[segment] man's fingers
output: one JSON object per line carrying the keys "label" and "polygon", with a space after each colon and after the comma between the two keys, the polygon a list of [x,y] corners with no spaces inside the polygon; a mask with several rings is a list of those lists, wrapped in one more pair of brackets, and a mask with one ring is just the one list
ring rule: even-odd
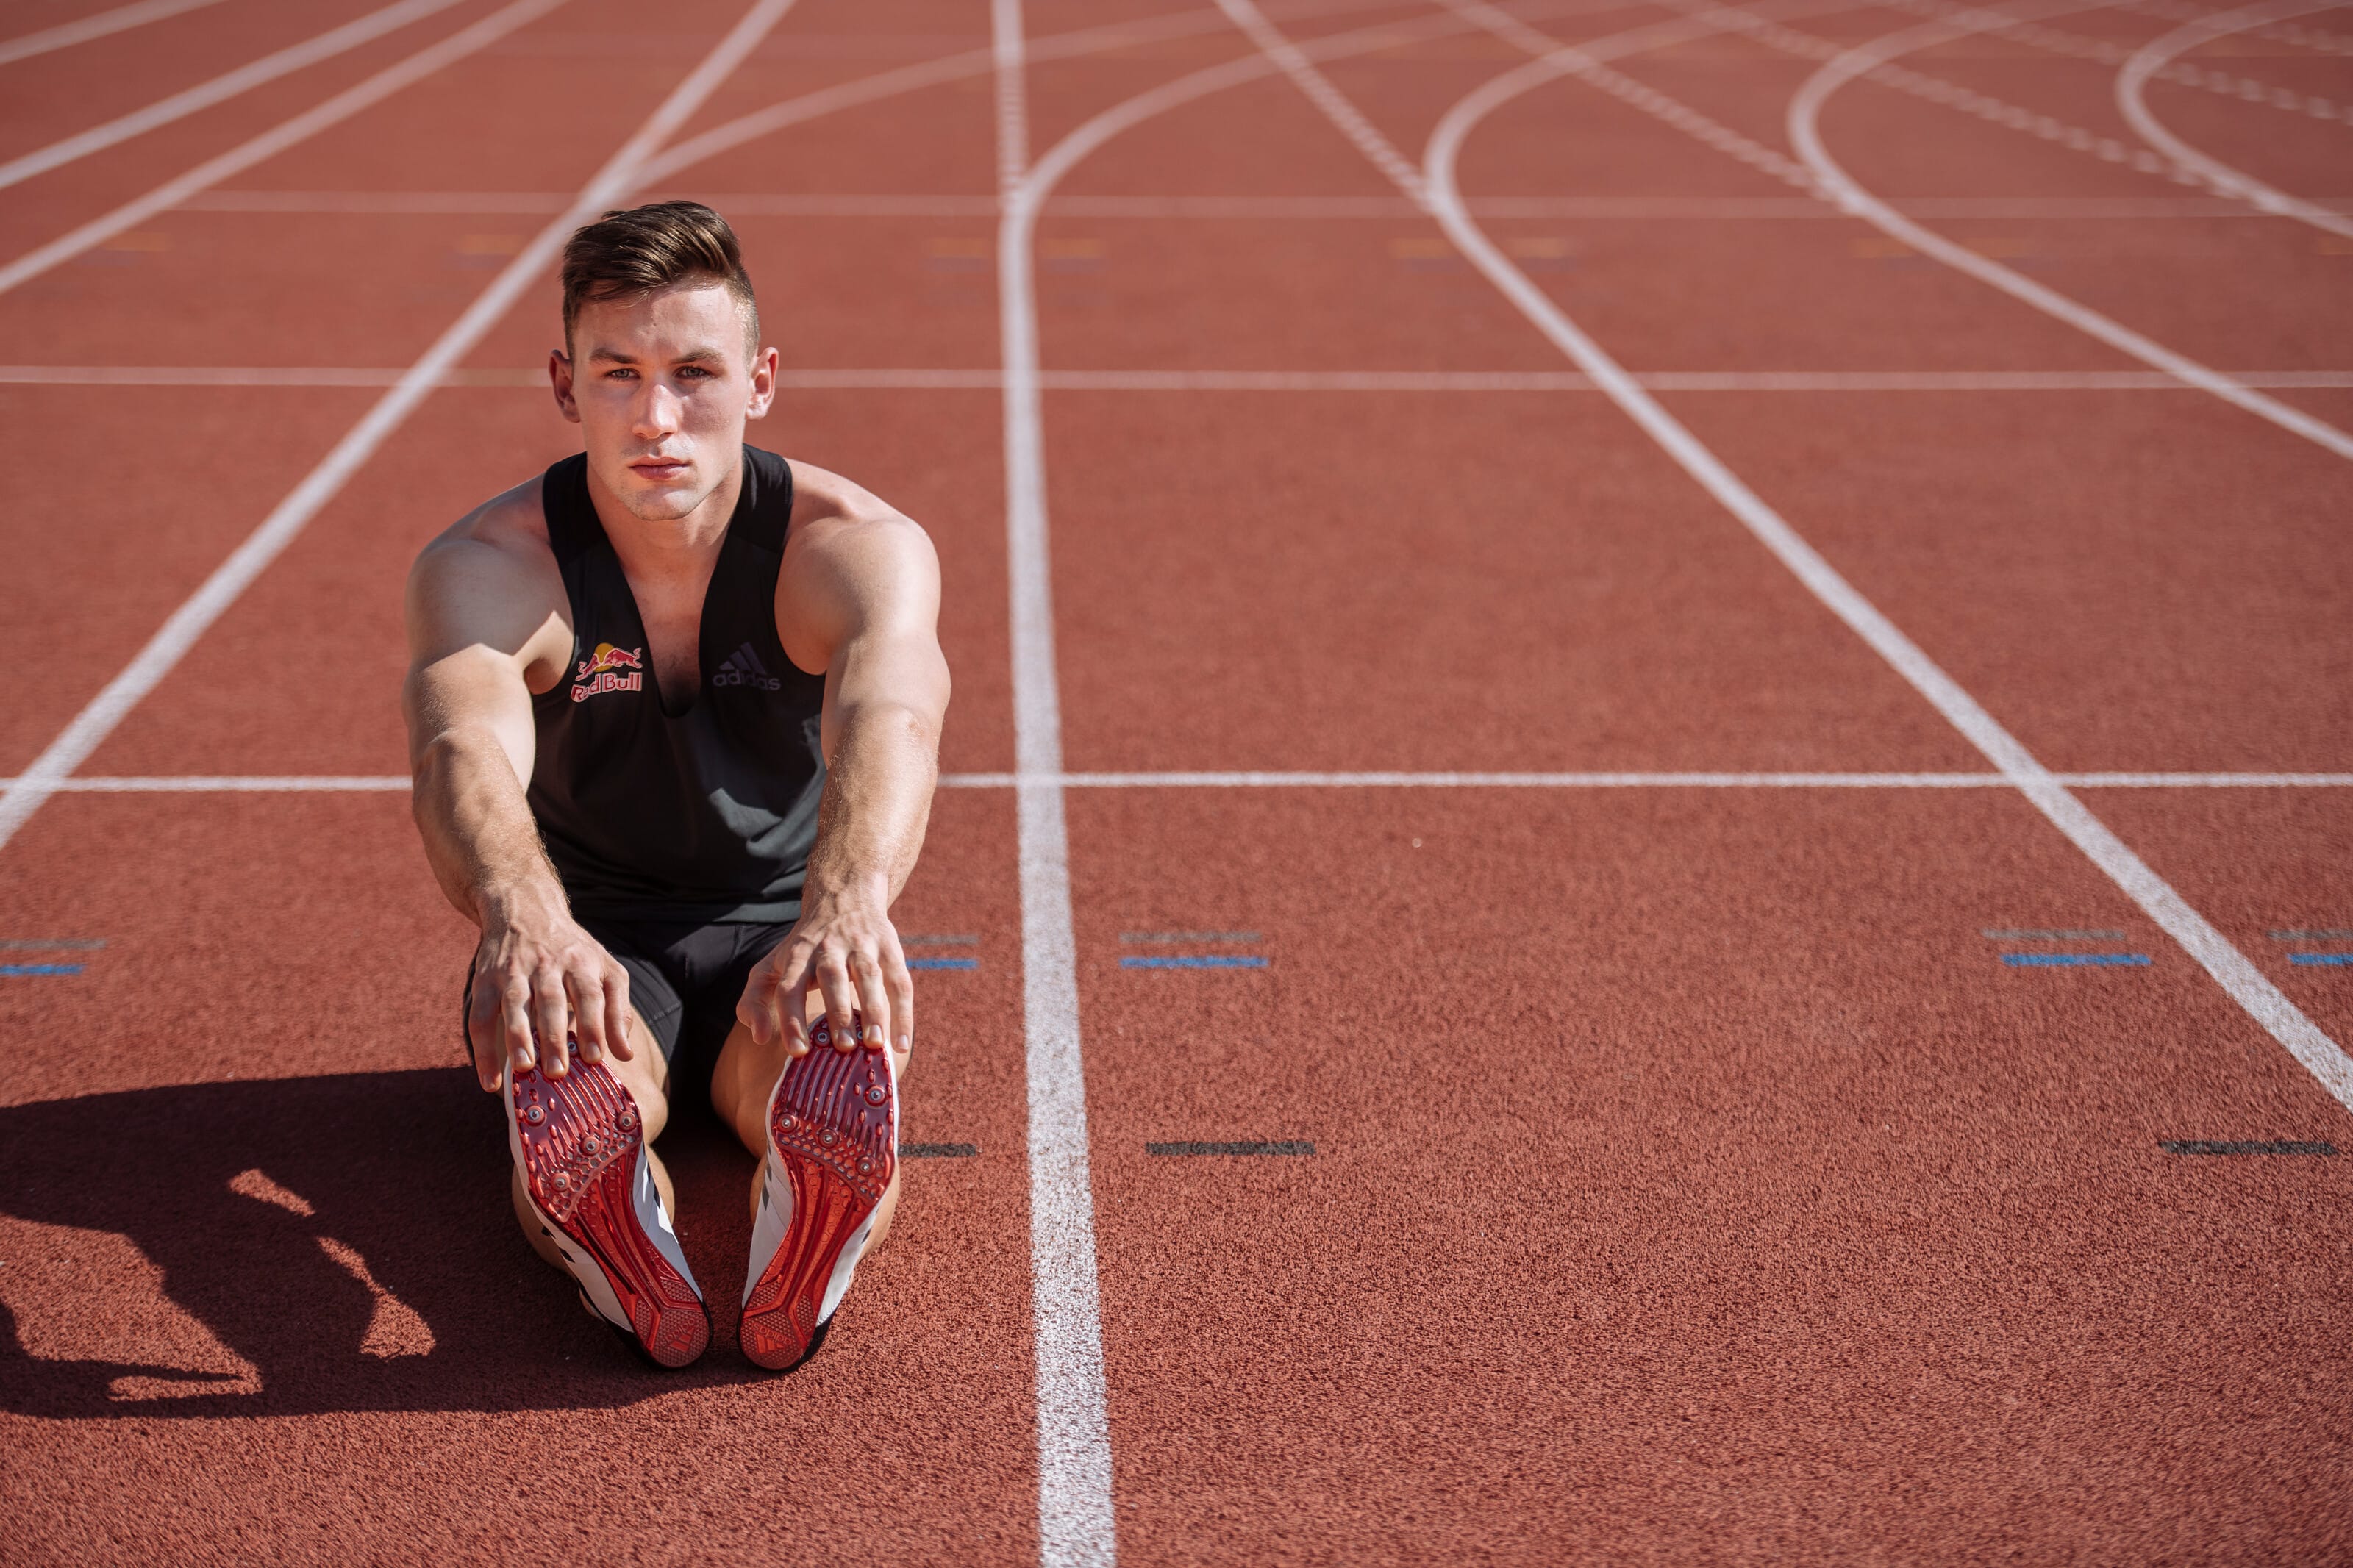
{"label": "man's fingers", "polygon": [[607,1054],[606,1018],[603,975],[591,972],[565,976],[567,996],[581,1061],[586,1065],[604,1062]]}
{"label": "man's fingers", "polygon": [[850,1033],[857,1009],[857,993],[843,952],[821,951],[816,962],[816,977],[821,992],[832,1043],[839,1048],[847,1048],[855,1042]]}
{"label": "man's fingers", "polygon": [[528,979],[520,974],[509,974],[503,982],[501,997],[501,1047],[512,1072],[530,1071],[537,1062],[529,1012],[531,994]]}
{"label": "man's fingers", "polygon": [[786,1018],[786,1040],[790,1055],[797,1057],[806,1054],[810,1047],[810,1027],[807,1018],[808,984],[805,978],[783,989],[780,994]]}
{"label": "man's fingers", "polygon": [[491,976],[477,973],[469,992],[466,1027],[470,1052],[482,1088],[487,1092],[498,1092],[503,1084],[507,1058],[502,1034],[499,992]]}
{"label": "man's fingers", "polygon": [[887,1037],[893,1051],[902,1054],[911,1049],[914,1025],[914,986],[902,952],[894,941],[883,954],[882,969],[890,1001],[890,1032]]}
{"label": "man's fingers", "polygon": [[873,954],[861,951],[851,953],[849,964],[863,1009],[863,1034],[858,1043],[880,1045],[892,1037],[890,1031],[894,1016],[894,1008],[884,966]]}
{"label": "man's fingers", "polygon": [[561,1078],[570,1069],[565,1040],[570,1033],[570,1008],[564,978],[561,972],[550,966],[535,973],[533,978],[533,1011],[543,1072],[550,1078]]}
{"label": "man's fingers", "polygon": [[776,1037],[781,1027],[776,1015],[777,991],[780,983],[774,956],[770,960],[756,966],[748,978],[745,990],[737,1005],[737,1017],[751,1032],[754,1042],[765,1045]]}
{"label": "man's fingers", "polygon": [[615,963],[609,966],[603,991],[606,1037],[609,1049],[621,1060],[634,1059],[635,1048],[629,1032],[628,978],[627,970]]}

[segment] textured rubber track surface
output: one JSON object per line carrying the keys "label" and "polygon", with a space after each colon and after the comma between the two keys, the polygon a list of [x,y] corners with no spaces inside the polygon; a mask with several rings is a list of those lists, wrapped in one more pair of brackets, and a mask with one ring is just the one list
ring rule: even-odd
{"label": "textured rubber track surface", "polygon": [[846,1246],[864,1243],[862,1230],[889,1185],[895,1167],[896,1094],[887,1057],[881,1048],[834,1049],[825,1025],[813,1031],[813,1049],[786,1066],[769,1106],[769,1182],[763,1194],[764,1207],[772,1202],[778,1171],[789,1184],[793,1208],[783,1238],[746,1290],[740,1338],[746,1358],[768,1369],[786,1369],[811,1354],[830,1317],[823,1310]]}
{"label": "textured rubber track surface", "polygon": [[558,1082],[533,1071],[517,1073],[509,1100],[527,1188],[533,1205],[597,1268],[646,1352],[664,1367],[687,1366],[706,1350],[711,1336],[707,1311],[692,1284],[671,1264],[644,1228],[633,1193],[642,1158],[642,1130],[633,1100],[603,1065],[582,1063]]}

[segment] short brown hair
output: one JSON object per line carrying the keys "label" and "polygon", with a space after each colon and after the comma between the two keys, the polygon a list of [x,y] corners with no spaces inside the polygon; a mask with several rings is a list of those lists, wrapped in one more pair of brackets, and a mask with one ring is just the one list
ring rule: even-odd
{"label": "short brown hair", "polygon": [[700,279],[723,282],[736,300],[745,331],[747,361],[758,353],[760,336],[757,305],[734,233],[722,215],[699,202],[673,201],[608,212],[598,221],[577,229],[566,243],[562,266],[562,312],[567,353],[580,310],[588,302],[649,294]]}

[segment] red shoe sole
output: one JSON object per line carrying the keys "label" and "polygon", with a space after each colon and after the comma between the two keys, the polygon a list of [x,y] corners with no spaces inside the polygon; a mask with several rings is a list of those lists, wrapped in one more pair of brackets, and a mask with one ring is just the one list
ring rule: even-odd
{"label": "red shoe sole", "polygon": [[711,1334],[707,1310],[693,1286],[665,1257],[640,1220],[632,1192],[643,1140],[635,1101],[605,1066],[576,1063],[564,1079],[552,1081],[531,1070],[515,1074],[511,1099],[530,1199],[556,1230],[599,1270],[648,1355],[664,1367],[683,1367],[704,1352]]}
{"label": "red shoe sole", "polygon": [[871,1215],[888,1188],[896,1166],[894,1089],[890,1064],[880,1047],[837,1051],[820,1026],[809,1053],[788,1063],[770,1104],[769,1136],[791,1184],[794,1218],[776,1251],[746,1294],[739,1339],[746,1357],[765,1369],[784,1370],[807,1358],[819,1331],[818,1313],[845,1246]]}

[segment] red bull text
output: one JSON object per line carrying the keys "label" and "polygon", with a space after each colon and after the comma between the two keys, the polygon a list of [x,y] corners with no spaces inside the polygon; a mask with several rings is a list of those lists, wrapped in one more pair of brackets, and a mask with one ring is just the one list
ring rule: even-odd
{"label": "red bull text", "polygon": [[592,657],[580,661],[570,697],[575,703],[605,692],[641,690],[643,680],[641,649],[623,649],[607,643],[598,643]]}

